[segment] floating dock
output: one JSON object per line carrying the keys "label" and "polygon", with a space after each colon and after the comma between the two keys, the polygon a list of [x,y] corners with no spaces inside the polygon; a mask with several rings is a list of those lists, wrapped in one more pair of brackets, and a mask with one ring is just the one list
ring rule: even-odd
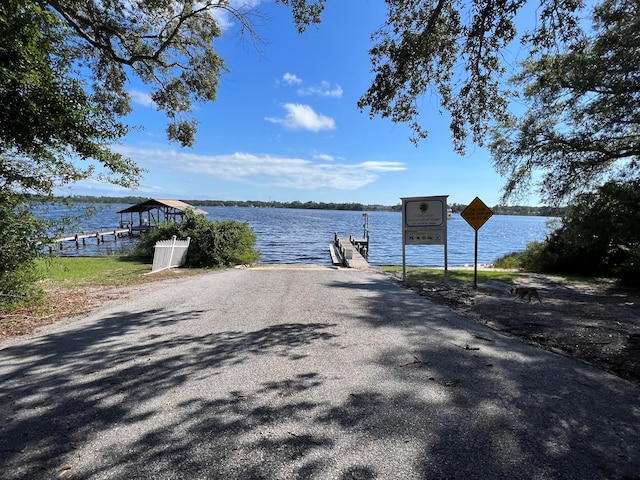
{"label": "floating dock", "polygon": [[366,258],[368,251],[369,238],[356,238],[350,235],[349,237],[339,237],[336,232],[334,235],[334,241],[329,247],[333,265],[339,265],[351,268],[365,269],[370,267]]}

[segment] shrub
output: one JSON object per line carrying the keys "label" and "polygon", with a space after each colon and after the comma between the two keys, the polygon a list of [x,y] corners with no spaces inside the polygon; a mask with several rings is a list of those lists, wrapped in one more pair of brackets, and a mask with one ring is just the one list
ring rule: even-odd
{"label": "shrub", "polygon": [[170,238],[174,235],[178,238],[191,238],[185,265],[193,267],[223,267],[254,263],[259,260],[261,253],[255,249],[257,239],[253,231],[246,222],[231,220],[212,222],[201,216],[188,211],[186,217],[182,222],[161,224],[158,228],[143,236],[136,249],[135,254],[150,260],[153,256],[155,243],[159,240],[165,240]]}
{"label": "shrub", "polygon": [[640,245],[628,250],[626,258],[617,265],[614,269],[615,276],[619,279],[622,284],[631,286],[640,287]]}
{"label": "shrub", "polygon": [[554,251],[549,248],[548,240],[544,242],[532,242],[528,244],[526,249],[520,254],[520,267],[523,271],[532,272],[561,273],[558,269],[558,257]]}
{"label": "shrub", "polygon": [[39,278],[35,263],[38,253],[37,245],[39,240],[43,237],[44,224],[35,217],[27,200],[17,195],[9,196],[3,195],[1,199],[0,214],[0,230],[2,234],[0,238],[0,309],[13,309],[24,303],[35,301],[42,295],[42,290],[36,282]]}
{"label": "shrub", "polygon": [[595,191],[578,196],[563,217],[561,226],[551,233],[544,242],[530,244],[520,257],[521,267],[526,271],[596,276],[615,277],[623,283],[636,286],[640,284],[640,231],[637,226],[640,222],[640,180],[625,182],[609,182],[599,187]]}
{"label": "shrub", "polygon": [[496,268],[509,269],[521,269],[521,252],[513,252],[505,255],[499,258],[493,263]]}

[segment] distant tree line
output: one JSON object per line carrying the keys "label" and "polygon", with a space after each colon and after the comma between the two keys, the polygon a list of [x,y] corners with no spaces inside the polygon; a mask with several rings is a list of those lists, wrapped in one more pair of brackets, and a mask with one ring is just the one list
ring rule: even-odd
{"label": "distant tree line", "polygon": [[129,196],[120,197],[110,196],[98,196],[76,195],[65,197],[55,197],[56,200],[74,203],[81,203],[90,204],[94,203],[105,204],[137,204],[149,200],[149,197]]}
{"label": "distant tree line", "polygon": [[310,201],[306,202],[296,201],[289,202],[269,201],[241,201],[219,200],[185,200],[185,202],[193,205],[200,206],[250,207],[263,208],[281,208],[304,209],[339,210],[364,211],[379,210],[386,211],[390,210],[390,207],[379,205],[367,205],[360,203],[348,203],[320,202]]}
{"label": "distant tree line", "polygon": [[[378,204],[321,202],[310,201],[306,202],[297,201],[287,202],[251,200],[244,201],[228,200],[182,200],[187,203],[196,206],[223,207],[276,208],[333,210],[364,211],[395,211],[399,213],[402,209],[402,205],[387,206]],[[566,211],[566,207],[558,207],[508,206],[497,205],[490,207],[494,214],[499,215],[546,216],[561,217]],[[127,204],[135,204],[150,200],[147,197],[128,196],[124,197],[72,195],[63,199],[69,202],[78,203]],[[453,203],[449,205],[453,213],[460,213],[466,208],[468,204]]]}
{"label": "distant tree line", "polygon": [[[494,214],[499,215],[539,216],[560,217],[566,213],[568,207],[555,207],[543,206],[539,207],[527,206],[518,206],[496,205],[490,208]],[[460,213],[468,206],[465,204],[453,203],[449,205],[453,213]]]}
{"label": "distant tree line", "polygon": [[[306,209],[339,210],[370,211],[390,211],[397,208],[381,205],[368,205],[360,203],[341,203],[329,202],[331,203],[310,201],[306,202],[294,201],[290,202],[268,201],[250,200],[246,201],[226,200],[181,200],[193,206],[228,207],[283,208]],[[75,203],[133,204],[137,204],[149,200],[148,197],[127,196],[123,197],[75,195],[57,199]],[[400,208],[398,205],[397,209],[399,212]]]}

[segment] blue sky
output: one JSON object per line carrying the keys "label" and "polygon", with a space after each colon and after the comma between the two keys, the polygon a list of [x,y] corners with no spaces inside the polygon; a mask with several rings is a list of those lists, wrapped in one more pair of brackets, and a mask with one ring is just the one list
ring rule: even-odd
{"label": "blue sky", "polygon": [[[222,77],[216,102],[195,107],[199,128],[194,148],[183,148],[165,139],[166,118],[154,108],[143,85],[133,82],[130,86],[134,110],[126,122],[143,127],[133,131],[115,149],[129,156],[147,170],[137,190],[126,190],[116,186],[89,181],[81,182],[58,193],[85,195],[136,195],[155,198],[343,202],[396,205],[402,197],[449,195],[449,203],[469,203],[477,195],[488,205],[497,205],[504,180],[495,173],[486,150],[471,145],[465,157],[453,152],[447,117],[439,114],[437,104],[427,99],[422,100],[423,121],[428,124],[430,135],[416,147],[409,140],[411,132],[408,126],[378,118],[370,119],[367,111],[361,113],[355,104],[368,87],[372,78],[368,53],[371,34],[384,23],[386,4],[380,0],[329,2],[320,25],[298,35],[288,9],[272,1],[254,1],[268,17],[258,21],[257,29],[265,43],[255,46],[248,40],[243,41],[229,28],[215,46],[231,70]],[[534,198],[528,204],[538,204]]]}

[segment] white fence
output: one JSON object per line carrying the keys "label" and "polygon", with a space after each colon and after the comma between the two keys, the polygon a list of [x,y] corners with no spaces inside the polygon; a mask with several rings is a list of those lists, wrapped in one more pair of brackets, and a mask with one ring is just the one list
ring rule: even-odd
{"label": "white fence", "polygon": [[169,240],[158,241],[155,246],[152,270],[151,273],[174,267],[178,267],[185,264],[187,252],[190,242],[190,236],[185,240],[177,240],[175,235]]}

